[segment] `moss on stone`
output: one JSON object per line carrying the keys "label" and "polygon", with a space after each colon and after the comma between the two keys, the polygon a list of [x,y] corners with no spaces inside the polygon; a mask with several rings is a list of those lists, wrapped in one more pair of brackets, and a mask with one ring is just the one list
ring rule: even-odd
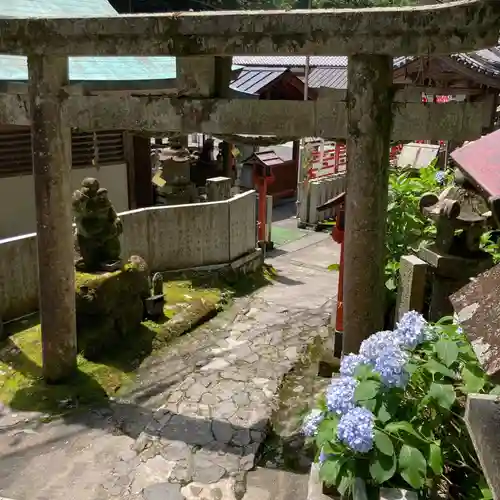
{"label": "moss on stone", "polygon": [[122,269],[114,272],[94,274],[76,272],[75,284],[77,319],[78,345],[79,350],[89,359],[97,359],[110,350],[115,348],[126,338],[137,333],[139,327],[144,317],[143,299],[149,295],[148,272],[129,263]]}
{"label": "moss on stone", "polygon": [[[267,271],[235,279],[231,284],[220,276],[210,275],[186,277],[172,279],[164,284],[166,303],[164,309],[165,317],[161,322],[143,321],[130,336],[96,362],[90,361],[80,354],[78,358],[78,370],[74,378],[65,384],[49,385],[42,380],[41,330],[36,316],[32,322],[22,321],[5,326],[11,336],[8,340],[0,343],[0,401],[16,410],[39,411],[54,415],[92,406],[106,405],[109,397],[126,394],[135,379],[135,372],[146,358],[169,345],[170,335],[159,335],[159,331],[166,329],[169,320],[187,309],[189,305],[204,301],[207,312],[215,305],[230,302],[232,296],[242,295],[268,283],[269,276]],[[100,288],[99,280],[92,274],[78,273],[77,286],[87,286],[91,289]],[[185,331],[194,326],[187,324],[194,319],[187,311]]]}

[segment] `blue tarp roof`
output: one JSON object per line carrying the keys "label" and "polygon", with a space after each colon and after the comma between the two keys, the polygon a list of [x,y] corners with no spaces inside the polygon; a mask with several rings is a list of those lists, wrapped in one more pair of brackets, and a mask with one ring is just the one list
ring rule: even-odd
{"label": "blue tarp roof", "polygon": [[[174,79],[176,75],[175,57],[70,57],[69,62],[69,72],[70,80],[77,81],[129,81]],[[114,16],[119,15],[107,0],[0,0],[1,5],[0,16],[5,17],[81,17]],[[28,80],[27,61],[26,57],[18,56],[0,55],[0,80],[15,81],[24,81]]]}

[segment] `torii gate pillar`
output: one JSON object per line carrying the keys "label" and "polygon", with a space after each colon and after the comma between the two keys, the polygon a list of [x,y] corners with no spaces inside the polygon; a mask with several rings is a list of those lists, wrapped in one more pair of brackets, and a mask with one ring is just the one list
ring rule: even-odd
{"label": "torii gate pillar", "polygon": [[349,58],[347,103],[348,109],[347,170],[347,181],[344,276],[344,353],[358,352],[361,342],[371,334],[383,328],[385,294],[384,275],[386,226],[389,170],[389,154],[392,123],[393,75],[392,57],[384,55],[356,55]]}

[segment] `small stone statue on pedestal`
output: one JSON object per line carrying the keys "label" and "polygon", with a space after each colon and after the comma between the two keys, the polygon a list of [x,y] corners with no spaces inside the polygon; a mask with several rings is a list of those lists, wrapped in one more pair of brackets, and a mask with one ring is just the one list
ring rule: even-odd
{"label": "small stone statue on pedestal", "polygon": [[453,310],[448,298],[453,293],[463,286],[473,277],[492,266],[492,260],[490,255],[480,249],[480,239],[482,235],[493,221],[493,216],[488,204],[485,200],[466,179],[458,169],[455,173],[455,185],[444,190],[439,197],[432,193],[423,195],[420,201],[420,208],[423,215],[433,220],[437,228],[435,243],[420,250],[419,257],[429,264],[433,272],[432,281],[432,289],[429,318],[432,322],[444,316],[452,314]]}
{"label": "small stone statue on pedestal", "polygon": [[87,178],[82,181],[82,187],[73,193],[73,210],[76,227],[76,243],[81,258],[77,261],[76,266],[78,270],[90,272],[101,271],[114,271],[121,267],[120,255],[121,249],[119,237],[122,232],[122,224],[108,197],[107,190],[100,187],[98,180],[93,178]]}

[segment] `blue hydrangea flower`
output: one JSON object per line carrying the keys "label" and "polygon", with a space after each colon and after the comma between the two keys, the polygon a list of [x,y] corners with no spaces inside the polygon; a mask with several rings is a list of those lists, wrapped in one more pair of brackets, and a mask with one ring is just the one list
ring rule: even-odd
{"label": "blue hydrangea flower", "polygon": [[361,407],[356,407],[341,417],[338,427],[337,432],[339,440],[345,444],[355,452],[366,453],[372,449],[374,437],[374,416],[372,412],[365,408]]}
{"label": "blue hydrangea flower", "polygon": [[397,344],[395,333],[392,331],[382,331],[371,335],[369,338],[363,341],[360,347],[360,354],[370,363],[374,365],[382,352],[389,346]]}
{"label": "blue hydrangea flower", "polygon": [[305,436],[311,437],[316,435],[318,431],[318,427],[324,418],[323,414],[319,409],[314,409],[304,418],[303,422],[302,431]]}
{"label": "blue hydrangea flower", "polygon": [[418,345],[426,340],[425,330],[427,326],[427,322],[421,314],[415,311],[411,311],[404,314],[400,321],[397,324],[395,332],[396,341],[402,348],[411,349],[415,348]]}
{"label": "blue hydrangea flower", "polygon": [[323,464],[326,460],[328,457],[328,455],[323,451],[325,450],[321,449],[320,454],[318,460],[320,464]]}
{"label": "blue hydrangea flower", "polygon": [[350,355],[343,356],[341,362],[340,368],[340,372],[341,376],[353,377],[355,372],[358,367],[362,365],[366,365],[370,364],[367,358],[361,354],[348,354]]}
{"label": "blue hydrangea flower", "polygon": [[438,171],[435,175],[435,179],[437,183],[442,184],[445,182],[446,178],[446,172],[442,171]]}
{"label": "blue hydrangea flower", "polygon": [[388,345],[380,354],[375,363],[374,370],[376,372],[380,375],[382,383],[387,387],[397,387],[404,388],[408,381],[408,374],[405,369],[405,366],[409,358],[408,353],[404,351],[395,345]]}
{"label": "blue hydrangea flower", "polygon": [[355,407],[354,396],[355,389],[359,382],[355,379],[351,377],[342,377],[331,380],[333,381],[328,388],[326,394],[326,403],[328,410],[339,415],[343,415]]}

